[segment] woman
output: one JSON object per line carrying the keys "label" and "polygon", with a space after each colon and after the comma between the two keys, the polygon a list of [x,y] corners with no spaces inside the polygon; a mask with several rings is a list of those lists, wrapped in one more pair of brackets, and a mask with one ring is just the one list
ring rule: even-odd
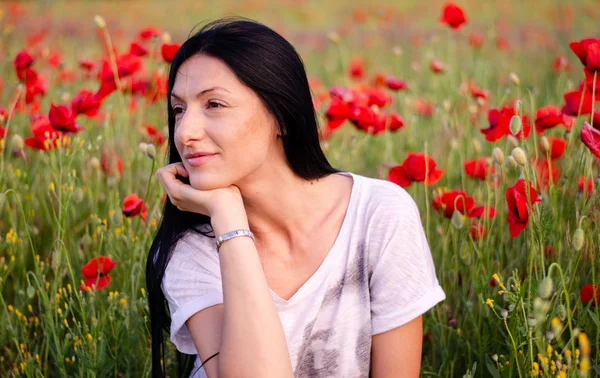
{"label": "woman", "polygon": [[[156,171],[168,196],[161,224],[148,256],[147,273],[152,332],[153,376],[164,376],[161,360],[164,356],[163,328],[177,348],[184,376],[205,377],[382,377],[418,377],[420,369],[423,313],[446,297],[435,275],[435,270],[416,204],[405,190],[392,183],[332,169],[319,146],[317,123],[304,67],[294,48],[282,37],[259,22],[238,20],[220,20],[206,25],[182,45],[171,64],[168,87],[169,165]],[[218,236],[227,239],[216,246]],[[231,231],[244,230],[240,236]]]}

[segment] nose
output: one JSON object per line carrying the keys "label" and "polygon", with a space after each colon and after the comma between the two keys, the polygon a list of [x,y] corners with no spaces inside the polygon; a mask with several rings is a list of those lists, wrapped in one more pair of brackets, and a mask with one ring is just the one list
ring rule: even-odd
{"label": "nose", "polygon": [[193,110],[189,110],[184,113],[175,129],[175,136],[180,143],[185,146],[190,146],[194,142],[203,139],[206,135],[204,121],[201,116],[194,114]]}

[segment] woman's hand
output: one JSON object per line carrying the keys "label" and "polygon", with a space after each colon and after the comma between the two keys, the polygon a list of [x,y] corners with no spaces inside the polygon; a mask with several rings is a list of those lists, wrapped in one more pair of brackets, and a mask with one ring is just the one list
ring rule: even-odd
{"label": "woman's hand", "polygon": [[219,188],[211,190],[199,190],[180,180],[175,176],[190,177],[182,162],[177,162],[158,169],[156,172],[160,180],[162,185],[174,206],[183,211],[193,212],[206,215],[213,218],[227,211],[231,216],[242,211],[245,213],[243,202],[239,188],[233,185],[223,188]]}

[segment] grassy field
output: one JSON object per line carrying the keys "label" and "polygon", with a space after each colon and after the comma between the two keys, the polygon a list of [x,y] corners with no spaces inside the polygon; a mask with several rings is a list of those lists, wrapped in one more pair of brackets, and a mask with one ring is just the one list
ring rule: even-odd
{"label": "grassy field", "polygon": [[[423,377],[600,377],[600,293],[594,290],[600,283],[600,122],[599,89],[600,42],[580,59],[569,46],[586,38],[598,38],[599,1],[459,1],[467,20],[458,30],[441,23],[443,1],[379,1],[372,5],[357,1],[221,1],[214,4],[199,1],[51,2],[0,3],[0,323],[0,376],[149,376],[150,364],[148,309],[144,281],[146,255],[161,215],[163,190],[152,172],[165,163],[167,63],[160,52],[163,44],[181,44],[197,24],[222,16],[239,15],[265,22],[289,39],[304,58],[322,128],[322,146],[334,167],[403,184],[419,205],[439,278],[448,298],[424,316]],[[341,91],[369,99],[364,108],[376,119],[385,119],[380,130],[351,116],[356,105],[340,98]],[[428,154],[443,172],[425,181],[420,156]],[[175,377],[175,349],[171,344],[165,364]],[[133,40],[149,53],[141,57],[129,57]],[[155,38],[143,39],[142,28],[155,27]],[[94,263],[99,256],[106,271],[100,276]],[[114,74],[120,77],[115,89],[99,92],[114,82]],[[397,131],[390,128],[390,115],[397,118]],[[395,84],[406,84],[407,89],[393,89]],[[124,70],[113,74],[113,64]]]}

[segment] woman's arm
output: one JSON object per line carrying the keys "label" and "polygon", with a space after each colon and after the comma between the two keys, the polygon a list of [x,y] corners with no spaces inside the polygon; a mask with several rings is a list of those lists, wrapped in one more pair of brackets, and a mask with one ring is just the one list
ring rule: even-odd
{"label": "woman's arm", "polygon": [[[190,318],[186,323],[201,358],[206,359],[218,351],[219,355],[211,359],[205,366],[208,377],[293,377],[293,373],[284,331],[278,314],[273,302],[254,242],[249,237],[237,237],[224,242],[221,246],[219,252],[223,290],[223,305],[217,305],[199,312]],[[211,217],[215,235],[219,236],[232,230],[249,228],[245,210],[233,210],[229,207],[227,217]]]}
{"label": "woman's arm", "polygon": [[[186,323],[197,351],[203,362],[215,353],[220,353],[208,361],[205,370],[210,378],[235,377],[294,377],[283,327],[269,291],[268,284],[254,243],[249,237],[236,237],[223,243],[219,251],[219,258],[223,296],[223,303],[200,311],[189,318]],[[178,209],[208,215],[211,219],[211,224],[217,237],[237,229],[249,229],[247,216],[239,188],[232,186],[204,191],[198,190],[180,180],[175,176],[190,177],[182,163],[178,162],[159,168],[156,172],[171,201]]]}
{"label": "woman's arm", "polygon": [[415,378],[419,377],[420,371],[422,351],[422,339],[423,335],[422,324],[422,315],[403,325],[388,331],[377,334],[372,337],[371,377],[375,378],[382,377],[390,377]]}

